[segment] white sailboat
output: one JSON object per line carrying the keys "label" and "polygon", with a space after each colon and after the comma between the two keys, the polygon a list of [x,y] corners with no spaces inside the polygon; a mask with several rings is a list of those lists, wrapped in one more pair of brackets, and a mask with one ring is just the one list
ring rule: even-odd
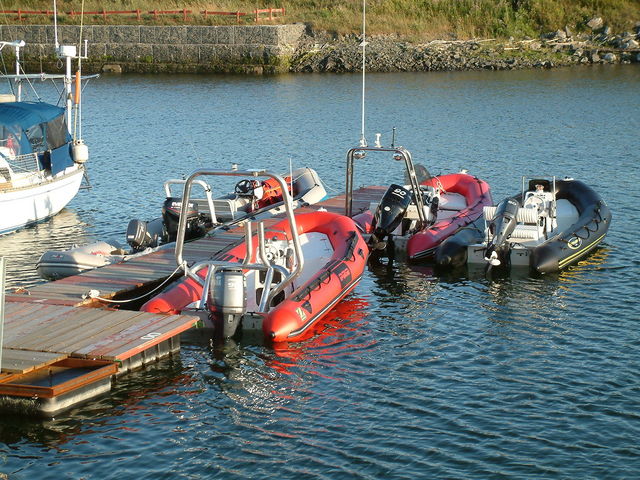
{"label": "white sailboat", "polygon": [[[15,50],[15,74],[0,75],[10,83],[11,93],[0,95],[0,234],[9,233],[28,225],[45,220],[61,211],[77,194],[85,173],[85,163],[88,159],[88,148],[81,139],[80,104],[81,81],[87,77],[80,76],[80,61],[74,79],[72,75],[72,61],[81,59],[75,46],[56,45],[56,54],[66,63],[66,72],[62,74],[26,74],[22,72],[20,61],[20,49],[24,47],[24,41],[0,42],[0,50],[12,46]],[[64,83],[65,105],[59,106],[41,101],[23,101],[23,89],[25,81],[29,85],[36,80],[61,79]],[[72,87],[75,83],[75,93]]]}

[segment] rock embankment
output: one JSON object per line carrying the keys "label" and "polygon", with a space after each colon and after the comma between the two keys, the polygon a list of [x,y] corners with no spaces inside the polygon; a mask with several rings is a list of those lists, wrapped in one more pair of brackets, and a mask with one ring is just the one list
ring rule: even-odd
{"label": "rock embankment", "polygon": [[[636,25],[633,32],[613,34],[600,18],[594,18],[587,23],[590,33],[575,34],[568,28],[544,35],[539,39],[531,39],[502,41],[490,40],[439,40],[418,44],[406,42],[390,36],[370,37],[367,41],[365,67],[367,71],[383,72],[476,70],[481,69],[501,70],[529,68],[548,68],[580,64],[607,63],[640,63],[640,21]],[[362,48],[359,36],[330,37],[326,34],[308,32],[301,40],[290,62],[290,72],[361,72],[362,62]]]}

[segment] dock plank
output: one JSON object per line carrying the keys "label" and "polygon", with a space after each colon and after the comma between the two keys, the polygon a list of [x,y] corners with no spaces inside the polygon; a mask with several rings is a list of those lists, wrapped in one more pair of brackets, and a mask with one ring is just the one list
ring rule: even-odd
{"label": "dock plank", "polygon": [[108,335],[90,345],[76,350],[76,354],[82,355],[93,358],[101,358],[107,360],[125,360],[136,354],[180,333],[192,327],[198,318],[185,315],[171,315],[147,314],[146,321],[137,323],[126,329]]}
{"label": "dock plank", "polygon": [[2,370],[4,373],[19,374],[24,374],[36,369],[41,368],[68,357],[66,354],[10,349],[5,347],[2,351]]}

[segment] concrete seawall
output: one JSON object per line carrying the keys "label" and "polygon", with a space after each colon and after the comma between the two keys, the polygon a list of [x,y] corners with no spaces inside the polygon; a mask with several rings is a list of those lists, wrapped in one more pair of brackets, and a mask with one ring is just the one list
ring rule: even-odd
{"label": "concrete seawall", "polygon": [[[89,41],[88,59],[82,61],[85,73],[111,71],[153,73],[168,72],[201,73],[236,73],[253,74],[288,72],[291,58],[305,32],[304,24],[286,25],[226,26],[150,26],[128,25],[119,26],[99,25],[83,26],[82,38]],[[49,71],[58,62],[53,53],[54,37],[54,26],[24,25],[0,26],[0,38],[6,41],[23,40],[28,44],[23,51],[23,65],[31,72]],[[80,37],[80,26],[64,26],[58,28],[59,42],[65,44],[77,44]]]}

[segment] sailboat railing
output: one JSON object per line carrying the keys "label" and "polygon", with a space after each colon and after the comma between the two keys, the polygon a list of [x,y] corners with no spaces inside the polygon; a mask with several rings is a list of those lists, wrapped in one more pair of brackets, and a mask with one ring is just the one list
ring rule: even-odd
{"label": "sailboat railing", "polygon": [[8,158],[3,156],[2,157],[13,170],[19,172],[29,172],[42,170],[41,169],[37,154],[33,153],[29,153],[31,154],[26,154]]}

